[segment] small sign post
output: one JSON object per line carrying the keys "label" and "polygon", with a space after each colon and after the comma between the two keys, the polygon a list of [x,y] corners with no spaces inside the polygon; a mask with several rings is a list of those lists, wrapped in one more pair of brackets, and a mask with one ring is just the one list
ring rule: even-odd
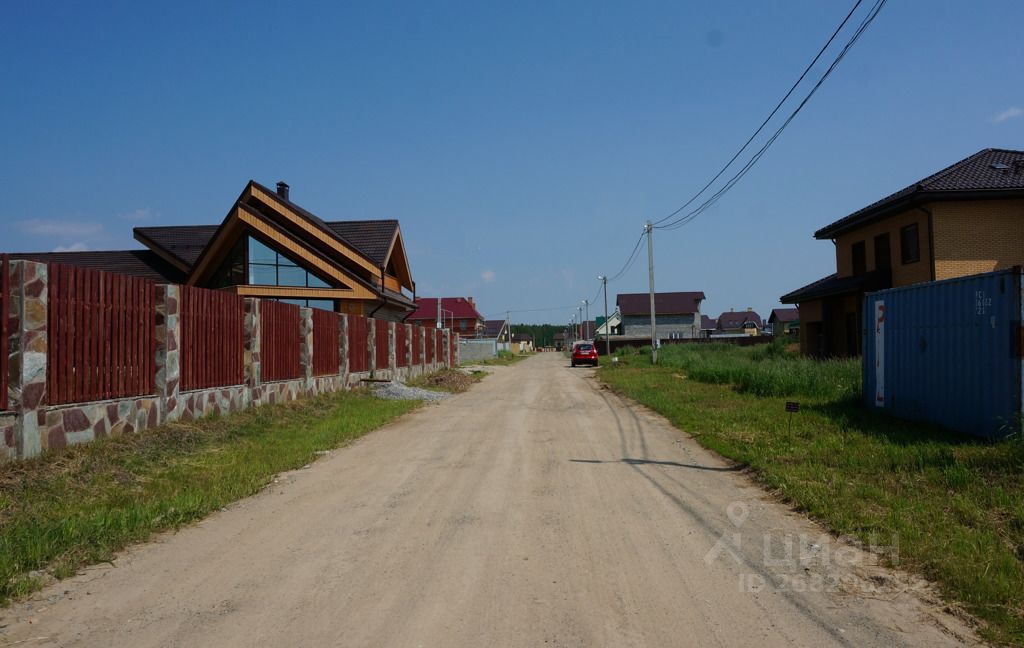
{"label": "small sign post", "polygon": [[800,409],[800,405],[798,402],[788,401],[785,404],[785,411],[789,413],[789,417],[787,429],[787,433],[791,432],[792,418],[794,413],[798,413]]}

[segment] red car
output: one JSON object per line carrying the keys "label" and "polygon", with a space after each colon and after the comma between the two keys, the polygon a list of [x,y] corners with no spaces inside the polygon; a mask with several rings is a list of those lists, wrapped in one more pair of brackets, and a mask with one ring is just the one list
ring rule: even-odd
{"label": "red car", "polygon": [[594,344],[585,342],[579,342],[573,345],[571,356],[571,366],[575,367],[579,364],[590,364],[594,366],[598,366],[598,351]]}

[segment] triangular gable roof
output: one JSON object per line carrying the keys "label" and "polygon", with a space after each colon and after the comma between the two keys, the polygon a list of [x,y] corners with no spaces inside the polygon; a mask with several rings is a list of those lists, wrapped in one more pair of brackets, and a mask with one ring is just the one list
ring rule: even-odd
{"label": "triangular gable roof", "polygon": [[728,329],[741,328],[745,323],[749,322],[753,323],[759,328],[763,326],[762,320],[759,314],[754,311],[732,311],[722,313],[718,319],[718,328],[723,329]]}
{"label": "triangular gable roof", "polygon": [[1024,196],[1024,151],[988,148],[978,152],[842,218],[815,232],[815,239],[829,239],[853,228],[911,206],[934,200],[966,198],[998,198]]}
{"label": "triangular gable roof", "polygon": [[784,323],[798,321],[799,319],[799,308],[775,308],[772,311],[768,320],[769,323],[779,322]]}
{"label": "triangular gable roof", "polygon": [[[663,315],[686,314],[699,312],[701,302],[706,298],[704,292],[660,292],[655,294],[655,313]],[[617,294],[616,303],[621,314],[627,316],[637,316],[650,315],[649,293],[632,293],[628,294]]]}
{"label": "triangular gable roof", "polygon": [[[362,284],[369,289],[405,302],[410,301],[400,293],[402,288],[415,290],[398,222],[394,219],[327,222],[284,197],[254,181],[249,181],[220,226],[208,225],[135,228],[136,238],[169,263],[188,275],[188,282],[193,285],[210,275],[219,264],[219,258],[238,237],[237,229],[227,232],[226,227],[233,218],[242,214],[242,220],[259,220],[265,229],[270,227],[276,231],[275,240],[285,239],[302,248],[304,257],[309,256],[325,260],[341,271],[353,282]],[[381,277],[381,268],[393,270],[390,276]],[[263,241],[275,247],[281,247],[273,242]],[[379,287],[382,277],[386,283]]]}

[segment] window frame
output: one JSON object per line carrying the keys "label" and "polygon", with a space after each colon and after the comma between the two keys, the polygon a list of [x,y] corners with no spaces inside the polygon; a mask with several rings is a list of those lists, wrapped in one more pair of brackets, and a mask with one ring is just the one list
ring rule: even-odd
{"label": "window frame", "polygon": [[[900,228],[900,251],[901,265],[909,265],[921,261],[920,229],[919,224],[914,222]],[[908,239],[907,233],[913,230],[914,254],[910,256],[907,243]]]}
{"label": "window frame", "polygon": [[[859,276],[867,273],[866,241],[861,240],[851,244],[851,267],[853,276]],[[860,266],[858,269],[858,257],[859,256]]]}

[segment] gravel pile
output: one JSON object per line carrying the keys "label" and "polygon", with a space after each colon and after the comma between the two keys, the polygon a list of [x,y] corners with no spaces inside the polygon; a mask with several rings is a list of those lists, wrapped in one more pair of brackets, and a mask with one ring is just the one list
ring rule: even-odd
{"label": "gravel pile", "polygon": [[374,391],[375,395],[381,398],[392,400],[424,400],[430,402],[443,400],[449,396],[447,393],[411,387],[400,382],[391,382],[387,383],[378,383],[374,385]]}

